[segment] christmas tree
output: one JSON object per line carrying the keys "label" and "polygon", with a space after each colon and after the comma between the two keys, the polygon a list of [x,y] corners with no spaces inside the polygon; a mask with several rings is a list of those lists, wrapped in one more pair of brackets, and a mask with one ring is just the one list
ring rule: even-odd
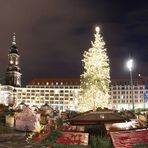
{"label": "christmas tree", "polygon": [[80,79],[81,83],[80,88],[79,109],[82,113],[82,111],[95,110],[99,107],[103,108],[106,107],[107,107],[109,96],[109,89],[110,77],[110,73],[109,60],[106,52],[105,43],[99,32],[101,32],[100,31],[99,27],[96,27],[96,33],[94,34],[95,38],[95,41],[91,43],[93,45],[92,46],[88,51],[84,51],[82,62],[84,67],[84,72],[81,76]]}

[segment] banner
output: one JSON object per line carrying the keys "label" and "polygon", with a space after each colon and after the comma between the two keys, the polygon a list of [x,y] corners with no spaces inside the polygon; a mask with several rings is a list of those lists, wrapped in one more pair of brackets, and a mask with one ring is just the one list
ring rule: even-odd
{"label": "banner", "polygon": [[144,103],[148,103],[148,93],[144,93]]}

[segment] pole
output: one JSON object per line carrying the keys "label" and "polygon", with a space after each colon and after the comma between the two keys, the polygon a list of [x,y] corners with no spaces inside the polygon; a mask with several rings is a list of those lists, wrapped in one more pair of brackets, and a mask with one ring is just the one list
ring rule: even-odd
{"label": "pole", "polygon": [[93,94],[93,100],[94,106],[93,107],[93,111],[96,111],[96,98],[94,92]]}
{"label": "pole", "polygon": [[134,101],[133,88],[133,81],[132,74],[132,70],[130,70],[130,75],[131,87],[132,99],[132,108],[134,112],[135,110]]}

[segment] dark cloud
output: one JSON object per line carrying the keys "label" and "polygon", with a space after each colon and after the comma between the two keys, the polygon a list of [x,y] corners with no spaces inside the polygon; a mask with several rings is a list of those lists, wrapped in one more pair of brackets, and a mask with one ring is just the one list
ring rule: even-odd
{"label": "dark cloud", "polygon": [[26,83],[35,77],[70,77],[79,76],[82,72],[82,66],[81,61],[83,52],[91,46],[91,42],[94,38],[93,34],[95,25],[99,25],[101,29],[101,33],[106,43],[107,51],[110,59],[111,71],[111,77],[123,77],[129,74],[124,67],[125,60],[131,53],[137,61],[137,64],[135,72],[142,73],[148,76],[148,70],[141,68],[148,65],[147,55],[148,31],[147,27],[148,21],[147,1],[142,1],[136,2],[132,0],[117,0],[113,1],[103,0],[46,0],[27,0],[23,1],[15,0],[6,0],[4,1],[0,1],[0,46],[0,73],[2,78],[5,73],[7,62],[7,56],[12,38],[12,33],[16,31],[17,43],[21,57],[21,64],[23,75],[23,82]]}

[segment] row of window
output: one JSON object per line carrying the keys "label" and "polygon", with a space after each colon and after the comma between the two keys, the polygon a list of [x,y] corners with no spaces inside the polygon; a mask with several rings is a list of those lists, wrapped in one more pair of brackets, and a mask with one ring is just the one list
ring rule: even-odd
{"label": "row of window", "polygon": [[23,96],[31,96],[40,97],[44,96],[42,97],[46,96],[48,97],[52,96],[56,96],[54,97],[59,96],[74,96],[76,95],[71,93],[59,94],[43,94],[45,93],[41,94],[43,93],[39,94],[31,93],[32,94],[26,93],[28,94],[22,93],[23,94],[19,93],[16,95],[14,96],[20,96],[18,97]]}
{"label": "row of window", "polygon": [[39,85],[66,85],[64,84],[69,85],[78,85],[80,83],[78,82],[63,82],[65,83],[61,82],[33,82],[33,85],[36,85],[34,86]]}
{"label": "row of window", "polygon": [[[132,91],[113,91],[113,94],[132,94]],[[141,91],[137,92],[139,91],[133,91],[134,94],[139,94],[137,93],[143,94],[145,92]]]}
{"label": "row of window", "polygon": [[[131,86],[114,86],[112,87],[111,88],[111,89],[116,90],[130,90],[133,88]],[[134,91],[135,90],[141,89],[140,90],[144,89],[146,88],[139,86],[141,87],[135,86],[133,86]]]}
{"label": "row of window", "polygon": [[48,100],[73,100],[73,97],[62,97],[64,98],[60,97],[53,97],[55,98],[51,97],[50,98],[48,97],[42,97],[38,98],[32,97],[18,97],[15,99],[27,99],[31,100],[29,99],[34,100],[45,100],[43,99]]}
{"label": "row of window", "polygon": [[[132,98],[132,96],[116,96],[112,96],[113,99],[125,99]],[[144,96],[142,95],[138,96],[133,96],[135,98],[144,98]]]}
{"label": "row of window", "polygon": [[[128,82],[127,80],[123,81],[124,80],[120,81],[121,80],[117,81],[112,81],[111,85],[115,86],[118,85],[124,86],[125,85],[131,85],[131,81],[129,80]],[[144,85],[145,83],[145,81],[142,81],[138,79],[133,81],[133,85],[137,86],[137,85],[141,84]]]}
{"label": "row of window", "polygon": [[[120,100],[116,101],[118,100],[113,100],[113,103],[117,104],[116,103],[118,104],[119,103],[132,103],[133,101],[131,100]],[[134,102],[135,103],[143,103],[143,100],[134,100]]]}
{"label": "row of window", "polygon": [[36,90],[34,89],[30,90],[26,89],[28,90],[22,90],[20,89],[16,91],[21,92],[39,92],[37,93],[41,92],[40,93],[44,92],[47,93],[45,92],[51,93],[58,92],[62,93],[66,92],[64,93],[68,92],[66,93],[78,91],[76,90],[69,90],[61,89],[63,90],[59,89],[61,90],[55,89],[57,90],[53,89],[55,90],[44,89],[40,90]]}
{"label": "row of window", "polygon": [[67,89],[72,88],[73,90],[73,88],[77,89],[81,87],[79,86],[47,86],[43,85],[45,86],[38,85],[40,86],[35,85],[37,86],[27,86],[27,88],[56,88]]}
{"label": "row of window", "polygon": [[40,101],[36,100],[36,101],[25,100],[18,100],[18,103],[21,103],[23,101],[25,101],[23,102],[30,104],[28,103],[32,103],[41,104],[39,103],[44,104],[46,103],[51,104],[69,104],[69,102],[57,101]]}

